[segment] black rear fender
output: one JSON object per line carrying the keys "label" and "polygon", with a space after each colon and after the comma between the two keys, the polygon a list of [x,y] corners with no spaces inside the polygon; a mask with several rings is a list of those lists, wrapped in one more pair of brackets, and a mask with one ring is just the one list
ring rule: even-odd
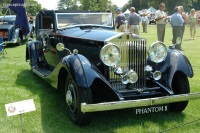
{"label": "black rear fender", "polygon": [[43,42],[37,41],[29,41],[26,46],[26,61],[30,59],[31,64],[29,65],[34,66],[36,65],[37,66],[43,63],[42,61],[44,60],[44,56],[42,46],[43,48],[42,43]]}

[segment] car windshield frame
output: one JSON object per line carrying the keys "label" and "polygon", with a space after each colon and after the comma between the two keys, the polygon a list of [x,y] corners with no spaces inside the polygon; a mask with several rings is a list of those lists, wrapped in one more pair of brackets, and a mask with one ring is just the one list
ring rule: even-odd
{"label": "car windshield frame", "polygon": [[[103,13],[97,12],[99,13],[56,13],[56,17],[57,29],[61,29],[74,27],[79,26],[95,26],[109,28],[113,28],[114,24],[113,15],[112,13]],[[66,19],[68,18],[70,18],[71,19]],[[61,25],[63,26],[58,26]],[[63,19],[64,17],[65,19]]]}

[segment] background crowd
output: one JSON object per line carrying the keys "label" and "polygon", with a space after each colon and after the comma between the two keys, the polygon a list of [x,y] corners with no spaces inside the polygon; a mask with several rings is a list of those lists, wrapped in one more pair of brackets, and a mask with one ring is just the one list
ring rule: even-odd
{"label": "background crowd", "polygon": [[[197,29],[200,25],[200,11],[195,11],[195,9],[191,9],[190,13],[186,13],[184,10],[183,6],[176,6],[174,9],[174,13],[170,16],[164,11],[165,7],[165,3],[161,3],[159,4],[159,8],[155,13],[155,18],[157,30],[157,37],[158,41],[164,42],[166,24],[168,23],[171,25],[172,29],[173,38],[172,39],[172,44],[176,44],[176,39],[179,37],[183,38],[183,35],[185,30],[185,26],[188,25],[190,28],[190,33],[191,39],[195,39],[196,31]],[[139,25],[142,25],[142,29],[143,33],[147,33],[147,28],[149,24],[149,20],[148,15],[145,11],[141,14],[136,13],[135,8],[136,7],[131,7],[130,10],[130,15],[129,13],[127,20],[126,17],[122,12],[120,8],[115,9],[117,16],[115,20],[115,26],[117,31],[120,32],[130,32],[134,34],[139,35],[140,27]],[[176,48],[182,51],[181,44],[176,47]]]}

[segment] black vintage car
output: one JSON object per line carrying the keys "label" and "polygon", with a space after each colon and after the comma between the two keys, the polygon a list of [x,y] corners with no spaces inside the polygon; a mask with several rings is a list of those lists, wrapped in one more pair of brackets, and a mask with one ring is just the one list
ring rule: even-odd
{"label": "black vintage car", "polygon": [[[12,44],[21,45],[21,43],[25,38],[25,36],[24,36],[22,31],[20,27],[16,25],[15,24],[16,15],[9,15],[5,16],[0,16],[0,37],[2,37],[5,44]],[[33,24],[29,24],[30,34],[29,32],[28,36],[32,36],[33,34],[34,29],[34,25]]]}
{"label": "black vintage car", "polygon": [[[153,42],[149,48],[147,48],[147,40],[139,36],[129,33],[119,33],[114,31],[114,29],[112,13],[106,13],[86,11],[62,11],[42,10],[37,14],[36,21],[36,41],[28,41],[26,51],[26,60],[30,60],[31,70],[49,83],[54,87],[61,90],[65,93],[67,111],[72,121],[78,125],[87,125],[90,120],[90,112],[128,108],[160,106],[164,110],[179,112],[183,111],[188,104],[188,100],[198,98],[200,94],[190,94],[190,89],[188,77],[193,78],[193,71],[190,63],[186,56],[180,51],[175,48],[175,44],[168,48],[166,48],[165,44],[159,41]],[[166,104],[165,109],[161,106]],[[177,43],[181,40],[178,38]]]}

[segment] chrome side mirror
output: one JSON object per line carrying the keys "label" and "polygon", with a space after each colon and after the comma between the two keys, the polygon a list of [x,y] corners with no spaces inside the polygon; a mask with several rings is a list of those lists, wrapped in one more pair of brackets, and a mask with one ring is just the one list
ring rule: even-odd
{"label": "chrome side mirror", "polygon": [[176,40],[176,44],[181,44],[181,37],[178,37]]}
{"label": "chrome side mirror", "polygon": [[178,37],[176,40],[176,44],[171,44],[169,47],[169,48],[174,49],[175,49],[175,46],[181,44],[181,37]]}
{"label": "chrome side mirror", "polygon": [[63,51],[64,49],[64,44],[63,43],[59,43],[56,45],[56,49],[59,51]]}
{"label": "chrome side mirror", "polygon": [[[71,51],[69,49],[65,48],[64,44],[63,43],[59,43],[56,45],[56,49],[61,52],[61,51],[66,50],[67,50],[68,54],[71,54]],[[75,51],[76,53],[76,50]],[[77,53],[78,53],[78,52],[77,51]]]}

